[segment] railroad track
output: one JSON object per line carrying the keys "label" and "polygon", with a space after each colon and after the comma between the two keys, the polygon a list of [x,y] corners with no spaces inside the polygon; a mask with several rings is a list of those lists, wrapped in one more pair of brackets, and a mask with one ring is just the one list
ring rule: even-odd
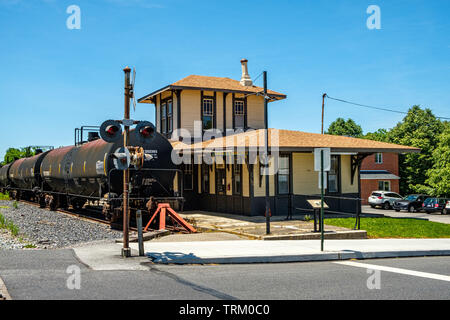
{"label": "railroad track", "polygon": [[[94,215],[100,216],[98,210],[96,210],[82,209],[83,213],[72,210],[68,210],[60,208],[54,211],[65,214],[79,219],[98,223],[106,225],[109,225],[112,229],[121,230],[122,226],[123,225],[119,224],[112,223],[108,221],[103,218],[101,218],[93,216]],[[41,207],[36,203],[31,201],[25,200],[18,200],[21,202],[38,207]],[[133,227],[130,227],[130,231],[137,231],[137,228]]]}

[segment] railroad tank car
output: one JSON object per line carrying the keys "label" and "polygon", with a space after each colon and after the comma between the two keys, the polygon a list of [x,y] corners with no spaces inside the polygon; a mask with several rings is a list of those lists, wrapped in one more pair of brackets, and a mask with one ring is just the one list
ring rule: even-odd
{"label": "railroad tank car", "polygon": [[[89,197],[110,192],[121,194],[123,186],[123,171],[115,170],[113,159],[109,156],[120,148],[123,142],[109,143],[99,139],[79,146],[70,146],[56,149],[49,152],[43,160],[40,169],[40,174],[51,190],[44,190],[68,193]],[[131,180],[136,192],[161,195],[165,193],[169,196],[175,173],[174,171],[149,171],[145,169],[176,169],[171,160],[172,147],[169,141],[159,133],[155,133],[151,142],[146,144],[136,141],[130,133],[129,145],[143,147],[147,154],[151,154],[154,158],[144,163],[143,169],[138,172],[131,171]],[[146,178],[154,178],[154,180],[142,181]]]}
{"label": "railroad tank car", "polygon": [[[115,169],[115,161],[119,161],[117,153],[123,144],[123,138],[113,143],[98,139],[77,145],[62,147],[39,154],[32,157],[19,159],[10,164],[0,168],[0,189],[9,190],[13,199],[23,199],[36,201],[43,207],[48,206],[53,210],[60,208],[67,208],[70,204],[76,209],[81,208],[88,200],[101,207],[103,214],[112,222],[122,218],[123,178],[123,171]],[[154,209],[155,202],[161,201],[168,202],[177,208],[182,207],[183,200],[181,187],[181,194],[174,191],[174,180],[177,169],[171,158],[172,146],[168,139],[155,131],[152,124],[153,129],[143,137],[143,133],[134,135],[134,130],[130,130],[128,145],[132,152],[133,162],[137,167],[130,166],[129,204],[132,211],[139,209],[149,212]]]}
{"label": "railroad tank car", "polygon": [[22,178],[21,180],[20,175],[21,173],[20,168],[22,164],[26,159],[27,158],[22,158],[13,162],[10,167],[8,176],[10,181],[11,181],[11,186],[21,189],[26,187],[26,184],[22,182]]}
{"label": "railroad tank car", "polygon": [[9,176],[8,178],[9,170],[11,164],[7,164],[0,168],[0,187],[2,190],[3,191],[10,185]]}
{"label": "railroad tank car", "polygon": [[41,152],[34,156],[26,158],[22,161],[18,169],[19,174],[15,178],[17,185],[26,190],[32,191],[36,188],[40,188],[42,181],[40,174],[40,167],[43,160],[48,152],[43,153]]}
{"label": "railroad tank car", "polygon": [[[102,199],[106,194],[108,199],[114,198],[120,199],[123,192],[123,171],[116,170],[111,155],[117,151],[123,144],[122,139],[114,143],[109,143],[99,139],[76,146],[63,147],[50,151],[43,159],[40,169],[40,175],[44,181],[42,195],[51,194],[67,195],[69,198],[67,202],[61,197],[56,201],[51,200],[49,204],[51,208],[57,206],[64,207],[70,204],[77,209],[90,199]],[[150,161],[145,161],[142,168],[138,170],[130,170],[131,199],[142,199],[135,201],[134,207],[143,207],[150,197],[174,197],[173,182],[175,175],[175,166],[171,160],[172,145],[165,137],[154,131],[152,139],[148,142],[138,141],[131,130],[128,145],[135,147],[142,147],[147,155],[151,156]],[[104,210],[104,214],[109,218],[114,217],[113,211],[120,205],[108,203]]]}

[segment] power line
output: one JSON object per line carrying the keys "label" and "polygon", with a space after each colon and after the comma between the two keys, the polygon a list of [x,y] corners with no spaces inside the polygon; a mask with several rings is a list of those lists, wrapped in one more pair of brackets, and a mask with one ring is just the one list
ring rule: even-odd
{"label": "power line", "polygon": [[253,83],[256,83],[256,81],[263,73],[262,71],[253,81]]}
{"label": "power line", "polygon": [[[349,101],[341,99],[331,97],[325,94],[325,98],[326,97],[330,99],[345,103],[349,104],[363,107],[373,109],[378,110],[395,113],[404,114],[408,114],[408,112],[401,111],[392,109],[390,109],[387,107],[379,107],[362,104]],[[450,118],[449,117],[445,117],[435,116],[436,118],[441,119],[450,120]]]}

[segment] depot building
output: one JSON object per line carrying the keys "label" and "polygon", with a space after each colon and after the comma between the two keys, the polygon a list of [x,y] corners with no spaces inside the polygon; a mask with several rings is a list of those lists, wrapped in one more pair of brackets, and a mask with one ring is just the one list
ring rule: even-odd
{"label": "depot building", "polygon": [[[267,166],[264,155],[265,141],[265,120],[263,88],[254,86],[247,69],[247,60],[241,60],[242,75],[240,81],[228,78],[192,75],[154,91],[139,99],[139,103],[153,104],[157,131],[171,140],[175,154],[174,161],[182,171],[174,180],[174,191],[182,191],[185,198],[184,210],[199,210],[232,213],[243,215],[265,215],[266,175],[269,174],[269,196],[272,215],[286,215],[301,212],[300,208],[310,208],[306,200],[320,197],[318,172],[314,170],[314,148],[331,148],[331,165],[326,177],[326,201],[331,211],[354,212],[360,209],[360,201],[351,200],[361,195],[360,168],[362,160],[369,155],[382,152],[397,153],[420,152],[420,149],[370,140],[281,129],[267,129],[270,159]],[[268,89],[266,98],[270,108],[276,108],[276,101],[288,98],[285,94]]]}

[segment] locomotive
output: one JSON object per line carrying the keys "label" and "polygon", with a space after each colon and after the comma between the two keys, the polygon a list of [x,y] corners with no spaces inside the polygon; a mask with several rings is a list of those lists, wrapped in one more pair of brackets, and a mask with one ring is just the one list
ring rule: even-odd
{"label": "locomotive", "polygon": [[[80,209],[86,204],[95,204],[101,208],[103,214],[108,221],[113,222],[120,221],[122,217],[123,201],[123,171],[117,169],[117,153],[124,141],[108,142],[104,140],[95,138],[90,141],[77,145],[62,147],[48,151],[39,153],[32,157],[19,159],[0,168],[0,188],[2,192],[8,191],[13,199],[38,202],[41,208],[48,207],[52,210],[71,206],[75,209]],[[151,123],[149,132],[138,132],[138,128],[130,131],[127,150],[132,150],[132,154],[134,166],[130,168],[130,183],[128,189],[128,200],[131,211],[140,210],[149,213],[158,202],[168,202],[175,208],[182,208],[183,199],[181,191],[174,191],[174,178],[178,170],[171,160],[172,146],[168,139],[157,132]],[[147,135],[147,140],[140,137],[143,133]]]}

